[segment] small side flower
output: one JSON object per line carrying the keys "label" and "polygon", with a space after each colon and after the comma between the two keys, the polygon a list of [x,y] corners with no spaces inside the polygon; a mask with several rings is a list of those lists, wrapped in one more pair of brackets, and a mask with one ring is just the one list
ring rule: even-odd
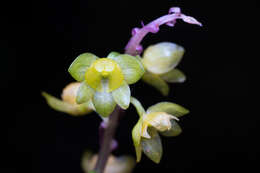
{"label": "small side flower", "polygon": [[69,114],[73,116],[80,116],[85,115],[91,113],[94,109],[93,105],[91,102],[91,101],[81,104],[77,104],[76,101],[76,95],[78,88],[79,90],[80,83],[78,82],[74,82],[69,84],[63,89],[62,96],[61,94],[62,99],[59,99],[45,92],[42,92],[42,96],[46,99],[47,103],[49,106],[57,111],[63,112]]}
{"label": "small side flower", "polygon": [[156,163],[160,162],[163,152],[161,140],[159,134],[170,137],[173,136],[178,136],[182,132],[181,127],[177,124],[178,118],[190,112],[183,107],[174,103],[168,102],[161,102],[154,105],[150,107],[145,112],[142,106],[138,100],[132,97],[131,102],[136,108],[140,118],[135,126],[132,131],[132,137],[134,144],[136,152],[137,158],[137,162],[141,161],[142,151],[150,159]]}
{"label": "small side flower", "polygon": [[143,76],[142,80],[150,85],[154,87],[162,93],[162,95],[167,96],[169,92],[169,85],[166,83],[183,83],[186,79],[186,77],[184,73],[178,69],[176,69],[176,67],[180,62],[181,61],[185,51],[183,47],[174,43],[168,42],[163,42],[153,45],[149,46],[144,52],[142,60],[144,66],[146,70],[145,74]]}

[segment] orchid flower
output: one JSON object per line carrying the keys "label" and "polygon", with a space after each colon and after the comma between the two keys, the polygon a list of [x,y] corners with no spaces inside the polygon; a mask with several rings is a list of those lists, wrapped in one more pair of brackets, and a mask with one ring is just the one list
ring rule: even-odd
{"label": "orchid flower", "polygon": [[91,101],[86,102],[82,104],[77,104],[76,102],[76,98],[77,92],[80,86],[80,83],[78,82],[73,82],[69,84],[63,89],[62,94],[62,96],[61,94],[62,99],[59,99],[45,92],[42,92],[42,94],[46,100],[49,106],[54,109],[61,112],[67,113],[73,116],[80,116],[85,115],[91,113],[94,109],[93,105]]}
{"label": "orchid flower", "polygon": [[176,136],[181,133],[181,129],[177,122],[179,120],[178,118],[190,112],[183,107],[174,103],[168,102],[161,102],[154,105],[150,107],[145,111],[140,102],[136,99],[132,97],[131,102],[135,107],[138,113],[140,118],[135,126],[132,131],[132,137],[134,144],[136,152],[137,158],[137,162],[141,161],[142,151],[147,155],[148,159],[149,158],[156,163],[159,163],[161,159],[163,150],[162,149],[161,139],[160,138],[159,133],[165,136]]}
{"label": "orchid flower", "polygon": [[89,53],[85,53],[80,55],[75,59],[71,65],[68,70],[74,79],[82,83],[81,84],[77,93],[76,101],[79,104],[92,100],[96,112],[103,117],[106,117],[112,113],[117,103],[122,109],[127,109],[130,103],[130,97],[131,93],[128,84],[132,84],[136,82],[141,78],[144,73],[144,68],[140,60],[136,57],[125,54],[120,54],[116,52],[112,52],[105,58],[99,58],[93,54]]}

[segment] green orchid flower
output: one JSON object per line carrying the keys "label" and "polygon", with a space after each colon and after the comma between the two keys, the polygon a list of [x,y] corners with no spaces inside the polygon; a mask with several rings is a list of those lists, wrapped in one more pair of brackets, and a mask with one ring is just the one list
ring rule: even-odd
{"label": "green orchid flower", "polygon": [[61,97],[63,99],[59,99],[45,92],[42,92],[42,96],[46,99],[48,105],[52,108],[57,111],[63,112],[73,116],[80,116],[85,115],[91,113],[94,109],[93,105],[91,101],[86,102],[82,104],[77,104],[76,101],[76,95],[78,90],[80,86],[80,83],[78,82],[74,82],[69,84],[63,89]]}
{"label": "green orchid flower", "polygon": [[135,107],[140,117],[137,123],[134,127],[132,131],[132,137],[134,144],[136,152],[137,158],[137,162],[141,161],[142,151],[150,159],[156,163],[159,163],[161,159],[163,151],[161,141],[159,134],[170,137],[173,136],[178,136],[182,131],[180,127],[177,122],[179,117],[180,117],[190,112],[183,107],[174,103],[168,102],[161,102],[149,107],[146,112],[138,100],[132,97],[131,102]]}
{"label": "green orchid flower", "polygon": [[185,82],[186,78],[185,74],[181,71],[175,68],[180,62],[182,58],[185,51],[183,47],[178,45],[174,43],[166,42],[162,42],[157,44],[149,46],[144,52],[143,56],[142,61],[146,70],[146,72],[143,76],[143,81],[154,87],[158,90],[165,96],[167,96],[169,92],[169,85],[166,83],[180,83]]}
{"label": "green orchid flower", "polygon": [[89,53],[85,53],[78,56],[73,62],[70,66],[68,70],[74,79],[81,82],[77,95],[76,102],[79,104],[92,100],[94,106],[97,113],[103,117],[109,116],[113,111],[117,103],[122,109],[128,109],[130,102],[130,94],[131,96],[129,85],[137,82],[141,78],[144,73],[144,68],[140,60],[136,57],[125,54],[120,54],[116,52],[112,52],[105,58],[99,58],[93,54]]}

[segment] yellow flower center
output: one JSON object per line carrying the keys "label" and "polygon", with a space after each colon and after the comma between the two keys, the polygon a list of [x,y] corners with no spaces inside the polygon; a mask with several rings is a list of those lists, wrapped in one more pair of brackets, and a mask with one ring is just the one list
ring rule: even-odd
{"label": "yellow flower center", "polygon": [[124,78],[124,77],[120,68],[118,64],[113,60],[106,58],[100,58],[94,62],[86,72],[85,77],[87,84],[97,91],[101,91],[107,88],[103,85],[106,85],[107,82],[105,81],[108,81],[108,91],[110,92],[118,88],[123,84]]}

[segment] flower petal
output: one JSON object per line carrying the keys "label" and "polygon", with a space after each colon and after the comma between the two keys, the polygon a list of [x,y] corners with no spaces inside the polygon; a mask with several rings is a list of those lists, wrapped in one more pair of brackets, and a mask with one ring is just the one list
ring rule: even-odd
{"label": "flower petal", "polygon": [[161,159],[163,152],[162,145],[160,137],[155,129],[149,128],[149,133],[152,137],[149,139],[142,138],[141,143],[143,151],[149,159],[150,159],[156,163],[159,163]]}
{"label": "flower petal", "polygon": [[112,95],[115,101],[121,108],[126,109],[129,107],[130,101],[130,96],[131,94],[130,89],[127,83],[125,81],[122,86],[121,84],[121,87],[117,89],[112,92]]}
{"label": "flower petal", "polygon": [[120,55],[120,53],[113,51],[114,52],[110,52],[108,56],[107,57],[107,58],[111,58],[111,59],[119,55]]}
{"label": "flower petal", "polygon": [[76,101],[77,92],[79,88],[81,83],[79,82],[73,82],[71,83],[70,83],[67,85],[65,87],[62,91],[61,97],[63,101],[64,101],[71,104],[77,104]]}
{"label": "flower petal", "polygon": [[161,75],[160,76],[161,78],[170,83],[181,83],[185,81],[186,79],[186,77],[184,73],[177,69],[172,69],[172,70],[168,72]]}
{"label": "flower petal", "polygon": [[123,72],[125,81],[129,84],[131,84],[135,83],[141,78],[145,71],[143,66],[142,64],[137,57],[132,56],[125,54],[120,54],[120,55],[113,57],[107,57],[114,60],[119,64],[119,65]]}
{"label": "flower petal", "polygon": [[85,81],[83,81],[80,86],[77,92],[77,95],[76,100],[77,104],[81,104],[90,100],[93,96],[95,91],[89,86],[87,84]]}
{"label": "flower petal", "polygon": [[118,64],[111,73],[108,78],[109,84],[109,92],[114,91],[114,90],[119,88],[124,82],[124,76],[120,67],[119,66]]}
{"label": "flower petal", "polygon": [[84,53],[80,55],[73,61],[68,70],[71,75],[75,80],[80,81],[80,82],[84,80],[86,70],[90,67],[93,62],[99,58],[93,54],[89,53]]}
{"label": "flower petal", "polygon": [[172,119],[171,122],[171,129],[163,132],[160,132],[162,135],[167,137],[178,136],[182,131],[181,127],[179,125],[176,120]]}
{"label": "flower petal", "polygon": [[184,48],[174,43],[168,42],[162,42],[154,45],[149,46],[144,52],[143,57],[143,63],[146,69],[150,72],[156,74],[162,74],[168,72],[177,66],[181,60],[183,56],[184,52]]}
{"label": "flower petal", "polygon": [[138,162],[141,160],[142,152],[141,139],[142,123],[142,118],[140,118],[137,123],[134,127],[132,131],[132,139],[135,147],[137,159],[137,163]]}
{"label": "flower petal", "polygon": [[102,81],[102,77],[101,73],[97,72],[95,68],[93,66],[93,65],[89,68],[88,69],[85,74],[86,83],[92,88],[98,91],[101,91],[102,89],[102,84],[101,79]]}
{"label": "flower petal", "polygon": [[159,103],[158,103],[152,106],[147,109],[147,114],[153,112],[165,112],[169,114],[174,115],[176,117],[180,117],[189,113],[189,112],[190,111],[185,108],[177,104],[169,102],[161,102]]}
{"label": "flower petal", "polygon": [[169,87],[167,83],[157,75],[147,72],[143,75],[142,79],[143,81],[157,89],[157,90],[161,92],[162,95],[167,96],[169,93]]}
{"label": "flower petal", "polygon": [[101,92],[95,92],[93,99],[93,103],[97,113],[103,117],[106,117],[110,115],[113,111],[116,105],[116,103],[113,98],[111,93],[105,92],[107,91],[103,91]]}
{"label": "flower petal", "polygon": [[143,117],[143,123],[142,136],[148,138],[146,137],[150,138],[148,134],[147,136],[147,128],[152,126],[154,128],[159,131],[166,131],[171,129],[171,119],[176,119],[177,121],[177,118],[171,115],[164,112],[152,112],[148,114],[145,114]]}
{"label": "flower petal", "polygon": [[49,106],[55,110],[58,111],[70,114],[70,115],[77,116],[85,115],[91,112],[92,112],[92,110],[89,101],[88,103],[80,104],[82,105],[71,104],[56,98],[45,92],[42,92],[42,95],[46,100]]}

